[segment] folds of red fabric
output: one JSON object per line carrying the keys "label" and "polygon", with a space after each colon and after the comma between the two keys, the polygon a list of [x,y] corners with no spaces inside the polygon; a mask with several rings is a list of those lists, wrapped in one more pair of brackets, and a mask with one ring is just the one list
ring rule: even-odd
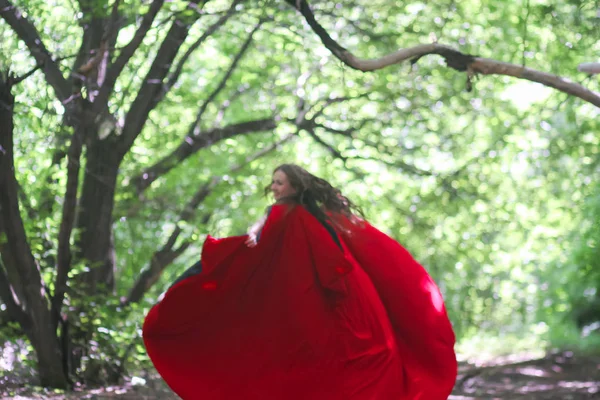
{"label": "folds of red fabric", "polygon": [[388,314],[402,359],[402,367],[404,371],[405,399],[428,400],[447,399],[452,391],[457,375],[457,364],[454,348],[455,336],[447,314],[442,296],[436,284],[424,268],[397,242],[365,221],[354,224],[344,218],[337,217],[336,222],[342,226],[340,233],[347,247],[372,282]]}
{"label": "folds of red fabric", "polygon": [[147,351],[157,370],[173,390],[184,399],[329,400],[446,399],[456,376],[456,361],[453,350],[454,336],[436,286],[423,269],[394,241],[366,224],[342,235],[342,250],[327,231],[310,213],[301,207],[274,206],[265,225],[258,247],[250,248],[244,245],[245,236],[217,239],[208,237],[202,251],[203,271],[176,284],[168,290],[163,300],[151,309],[144,322],[143,335]]}

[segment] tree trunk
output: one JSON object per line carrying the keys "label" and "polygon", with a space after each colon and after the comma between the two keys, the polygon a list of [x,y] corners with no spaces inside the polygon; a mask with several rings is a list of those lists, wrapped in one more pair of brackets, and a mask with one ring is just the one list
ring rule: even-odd
{"label": "tree trunk", "polygon": [[[69,296],[74,307],[73,322],[70,326],[70,344],[72,345],[69,356],[70,371],[74,373],[81,367],[82,359],[89,354],[89,344],[93,334],[92,318],[88,318],[89,323],[81,324],[78,317],[81,313],[91,316],[95,313],[95,307],[101,307],[109,297],[115,286],[115,268],[116,260],[112,235],[112,215],[118,170],[121,158],[115,150],[116,135],[112,133],[103,140],[99,139],[93,126],[89,126],[86,134],[88,141],[86,152],[86,164],[76,222],[78,234],[75,244],[74,259],[74,267],[79,261],[88,268],[71,280]],[[98,304],[93,308],[88,307],[90,299]]]}
{"label": "tree trunk", "polygon": [[89,272],[83,273],[78,280],[86,296],[97,294],[101,292],[108,293],[114,289],[114,274],[115,264],[114,249],[111,243],[112,221],[112,216],[116,183],[120,161],[120,155],[115,151],[114,134],[103,140],[96,139],[88,146],[86,166],[77,220],[77,227],[80,233],[77,248],[80,253],[78,259],[83,260],[89,268]]}
{"label": "tree trunk", "polygon": [[45,286],[38,267],[29,246],[19,208],[18,197],[18,186],[15,175],[14,166],[13,139],[13,112],[14,98],[11,93],[10,78],[5,81],[4,77],[0,76],[0,218],[5,237],[3,241],[6,245],[2,247],[2,258],[4,267],[11,272],[6,276],[19,275],[22,297],[17,305],[13,298],[7,298],[5,291],[0,292],[4,302],[11,302],[22,310],[26,316],[28,324],[24,328],[27,335],[37,355],[39,376],[42,386],[65,388],[68,383],[66,374],[63,368],[61,347],[56,331],[53,327],[50,309]]}

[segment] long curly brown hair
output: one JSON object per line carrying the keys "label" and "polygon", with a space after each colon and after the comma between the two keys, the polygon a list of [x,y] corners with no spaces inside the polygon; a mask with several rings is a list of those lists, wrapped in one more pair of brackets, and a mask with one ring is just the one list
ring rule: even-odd
{"label": "long curly brown hair", "polygon": [[[318,219],[323,222],[331,220],[327,214],[334,213],[341,214],[351,219],[357,215],[364,216],[363,211],[349,199],[338,189],[334,187],[327,181],[312,174],[305,169],[295,164],[281,164],[273,170],[273,174],[279,171],[285,173],[291,186],[296,190],[296,195],[281,199],[276,203],[289,203],[302,205]],[[270,193],[271,183],[265,187],[264,191],[265,195]]]}

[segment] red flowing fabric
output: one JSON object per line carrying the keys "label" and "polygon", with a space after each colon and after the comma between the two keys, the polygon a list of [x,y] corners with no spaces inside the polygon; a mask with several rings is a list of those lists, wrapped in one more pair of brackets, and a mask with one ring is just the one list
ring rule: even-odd
{"label": "red flowing fabric", "polygon": [[355,225],[340,219],[349,228],[339,232],[341,249],[326,228],[302,207],[273,206],[262,233],[259,245],[249,249],[244,243],[246,236],[217,239],[208,237],[202,251],[203,270],[200,274],[186,278],[169,289],[163,300],[151,309],[144,323],[143,336],[147,351],[157,370],[172,389],[183,399],[230,400],[437,400],[448,399],[456,378],[457,367],[454,351],[454,336],[439,290],[427,273],[398,243],[366,223]]}

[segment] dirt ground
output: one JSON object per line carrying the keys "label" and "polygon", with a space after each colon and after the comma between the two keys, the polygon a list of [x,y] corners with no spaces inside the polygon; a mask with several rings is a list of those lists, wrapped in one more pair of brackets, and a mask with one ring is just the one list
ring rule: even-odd
{"label": "dirt ground", "polygon": [[[508,358],[494,360],[485,364],[461,363],[457,382],[451,400],[474,400],[478,399],[495,400],[518,400],[522,399],[535,400],[557,399],[566,400],[600,399],[600,356],[576,355],[570,352],[561,352],[541,358],[516,360]],[[0,374],[0,398],[21,400],[40,399],[65,400],[80,399],[132,399],[149,400],[160,399],[165,400],[178,399],[158,377],[152,376],[131,379],[119,386],[96,388],[81,388],[76,392],[68,394],[55,393],[29,387],[24,387],[23,382]]]}
{"label": "dirt ground", "polygon": [[494,399],[511,400],[529,399],[534,400],[558,399],[567,400],[600,399],[600,356],[577,356],[570,352],[564,352],[548,355],[543,358],[532,359],[515,362],[507,362],[500,360],[496,360],[487,365],[477,366],[466,364],[460,366],[459,375],[451,399],[456,400]]}

